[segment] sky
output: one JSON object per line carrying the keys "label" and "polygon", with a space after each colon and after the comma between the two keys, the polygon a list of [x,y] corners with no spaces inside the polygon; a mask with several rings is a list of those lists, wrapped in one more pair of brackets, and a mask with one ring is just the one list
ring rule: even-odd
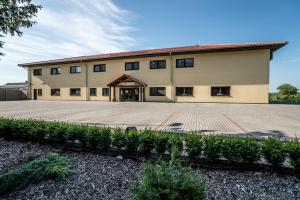
{"label": "sky", "polygon": [[273,59],[270,64],[270,91],[276,91],[277,86],[283,83],[290,83],[300,88],[300,0],[294,0],[225,0],[139,0],[90,0],[86,1],[78,0],[54,0],[48,1],[34,0],[32,1],[43,6],[36,19],[37,24],[29,29],[25,29],[22,37],[10,37],[0,38],[5,41],[4,49],[0,49],[7,55],[0,58],[0,85],[9,82],[20,82],[27,79],[27,71],[16,65],[20,63],[76,56],[87,55],[143,49],[182,46],[186,45],[254,42],[289,41],[288,45],[275,52]]}

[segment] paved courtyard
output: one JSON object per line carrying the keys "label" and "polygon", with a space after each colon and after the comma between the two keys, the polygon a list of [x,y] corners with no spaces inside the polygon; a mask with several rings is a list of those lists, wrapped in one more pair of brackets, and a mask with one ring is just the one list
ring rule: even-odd
{"label": "paved courtyard", "polygon": [[293,137],[300,137],[300,105],[243,104],[194,103],[165,103],[143,102],[105,102],[67,101],[16,101],[12,102],[0,102],[0,116],[7,117],[42,119],[52,121],[64,121],[76,123],[84,123],[101,125],[105,125],[113,127],[119,127],[136,126],[139,130],[147,127],[156,130],[161,130],[181,132],[195,131],[208,134],[236,134],[256,136],[264,136],[273,135]]}

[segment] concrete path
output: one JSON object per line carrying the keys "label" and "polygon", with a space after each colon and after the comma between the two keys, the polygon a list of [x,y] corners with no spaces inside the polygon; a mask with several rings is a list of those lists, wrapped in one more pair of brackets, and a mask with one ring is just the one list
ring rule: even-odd
{"label": "concrete path", "polygon": [[200,103],[164,103],[142,102],[98,102],[92,101],[88,102],[84,101],[16,101],[12,102],[0,102],[0,116],[7,117],[41,119],[55,121],[66,121],[74,123],[85,123],[118,127],[136,126],[140,129],[147,127],[152,129],[181,132],[195,131],[207,134],[236,134],[256,136],[267,136],[272,135],[294,137],[300,137],[300,105],[243,104]]}

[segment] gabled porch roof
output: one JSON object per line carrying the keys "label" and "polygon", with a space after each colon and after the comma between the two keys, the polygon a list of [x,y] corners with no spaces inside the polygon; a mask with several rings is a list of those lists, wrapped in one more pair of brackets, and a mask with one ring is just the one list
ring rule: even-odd
{"label": "gabled porch roof", "polygon": [[123,82],[133,82],[140,86],[144,86],[143,87],[147,86],[147,84],[129,75],[125,74],[121,76],[108,84],[106,85],[111,87],[116,86],[120,83]]}

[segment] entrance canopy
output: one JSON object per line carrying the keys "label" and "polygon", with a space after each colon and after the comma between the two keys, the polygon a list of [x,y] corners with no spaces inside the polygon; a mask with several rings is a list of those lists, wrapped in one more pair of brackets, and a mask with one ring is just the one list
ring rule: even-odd
{"label": "entrance canopy", "polygon": [[120,77],[111,82],[112,83],[110,83],[106,85],[110,87],[127,86],[134,86],[143,87],[147,86],[147,84],[137,79],[136,79],[129,75],[125,74]]}

